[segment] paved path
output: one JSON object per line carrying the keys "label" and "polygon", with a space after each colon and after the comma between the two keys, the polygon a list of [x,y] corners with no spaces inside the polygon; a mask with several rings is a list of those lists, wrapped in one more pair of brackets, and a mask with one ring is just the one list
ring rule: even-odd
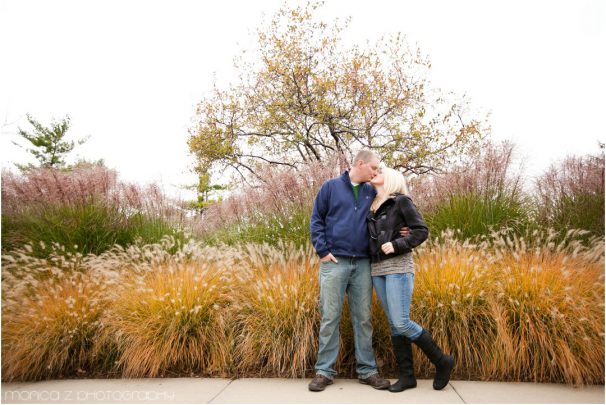
{"label": "paved path", "polygon": [[579,388],[558,384],[513,383],[493,382],[453,381],[442,391],[434,391],[429,380],[418,380],[418,388],[398,393],[375,390],[354,380],[338,379],[323,392],[315,393],[307,390],[309,380],[295,379],[259,379],[247,378],[234,380],[203,378],[158,378],[154,379],[102,379],[58,380],[24,383],[2,383],[1,403],[218,403],[386,403],[446,403],[450,404],[469,403],[604,403],[604,385]]}

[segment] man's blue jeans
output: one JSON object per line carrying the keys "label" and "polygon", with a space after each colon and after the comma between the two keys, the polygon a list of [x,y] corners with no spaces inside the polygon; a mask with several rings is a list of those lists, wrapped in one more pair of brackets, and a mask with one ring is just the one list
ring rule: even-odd
{"label": "man's blue jeans", "polygon": [[372,325],[371,318],[372,284],[369,259],[364,258],[336,257],[338,263],[331,262],[320,263],[320,304],[321,318],[319,338],[319,349],[317,361],[315,367],[317,373],[332,379],[337,375],[334,366],[338,355],[339,345],[339,328],[345,293],[347,293],[354,334],[355,354],[357,365],[357,373],[359,378],[366,378],[377,373],[377,369],[372,346]]}
{"label": "man's blue jeans", "polygon": [[410,319],[410,306],[414,285],[414,273],[400,273],[372,277],[373,284],[378,297],[382,305],[389,322],[392,335],[400,335],[405,336],[414,341],[422,334],[422,327]]}

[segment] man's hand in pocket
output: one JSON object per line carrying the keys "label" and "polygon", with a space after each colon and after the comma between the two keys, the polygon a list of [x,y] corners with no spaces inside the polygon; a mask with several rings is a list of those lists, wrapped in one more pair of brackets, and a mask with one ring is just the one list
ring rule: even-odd
{"label": "man's hand in pocket", "polygon": [[322,263],[325,263],[331,261],[335,262],[333,263],[338,263],[337,259],[331,254],[333,253],[329,253],[329,254],[320,259],[321,264]]}

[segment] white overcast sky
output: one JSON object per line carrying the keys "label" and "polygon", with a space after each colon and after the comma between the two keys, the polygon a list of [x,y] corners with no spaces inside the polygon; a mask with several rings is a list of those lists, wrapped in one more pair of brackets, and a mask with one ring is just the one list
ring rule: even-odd
{"label": "white overcast sky", "polygon": [[[253,31],[283,3],[275,0],[168,1],[58,1],[0,0],[0,146],[3,167],[13,167],[11,162],[34,161],[10,142],[18,140],[16,127],[29,128],[25,118],[27,112],[44,123],[69,114],[72,120],[70,139],[91,135],[90,141],[76,149],[73,156],[105,160],[107,165],[118,170],[121,179],[140,183],[159,182],[170,195],[192,196],[178,186],[195,183],[196,177],[190,171],[193,161],[186,146],[187,132],[197,102],[210,90],[215,76],[220,84],[234,80],[233,59],[241,49],[255,46]],[[606,140],[606,1],[514,1],[396,0],[355,1],[327,0],[320,17],[325,21],[352,16],[352,20],[344,40],[363,44],[384,34],[402,32],[428,55],[432,63],[431,81],[437,87],[467,95],[474,107],[491,112],[492,138],[514,140],[531,176],[567,155],[597,152],[597,140]]]}

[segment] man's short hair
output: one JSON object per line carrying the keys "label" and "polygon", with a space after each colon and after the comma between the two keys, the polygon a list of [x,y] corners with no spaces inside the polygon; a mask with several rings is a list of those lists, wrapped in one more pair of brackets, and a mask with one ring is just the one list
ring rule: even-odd
{"label": "man's short hair", "polygon": [[378,156],[374,151],[366,149],[361,149],[355,156],[352,162],[352,166],[355,166],[358,161],[361,160],[366,163],[368,163],[372,160],[374,159],[378,159],[380,160]]}

